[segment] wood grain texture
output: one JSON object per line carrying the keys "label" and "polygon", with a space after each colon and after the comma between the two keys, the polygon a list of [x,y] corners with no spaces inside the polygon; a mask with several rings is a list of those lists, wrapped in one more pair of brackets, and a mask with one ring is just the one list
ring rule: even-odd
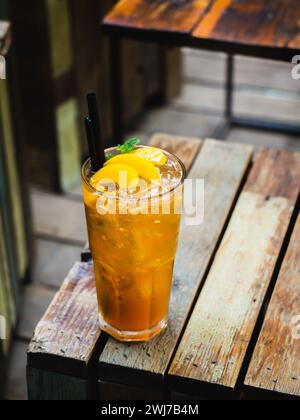
{"label": "wood grain texture", "polygon": [[101,334],[99,328],[98,311],[93,269],[92,263],[76,263],[70,272],[68,276],[43,317],[35,329],[34,335],[29,347],[28,354],[28,362],[29,366],[41,369],[78,377],[84,379],[87,375],[87,370],[97,343]]}
{"label": "wood grain texture", "polygon": [[283,197],[293,202],[297,199],[299,192],[300,160],[300,153],[294,153],[284,150],[267,149],[264,151],[260,152],[257,156],[255,164],[251,172],[245,188],[246,191],[256,194],[261,194],[267,197]]}
{"label": "wood grain texture", "polygon": [[99,368],[100,378],[109,382],[124,383],[136,386],[155,386],[156,391],[161,393],[162,381],[183,327],[198,289],[202,282],[223,229],[224,224],[229,214],[241,182],[250,161],[252,151],[251,147],[223,143],[211,140],[206,142],[194,164],[189,176],[193,179],[204,178],[206,183],[205,195],[206,217],[205,223],[199,226],[186,226],[183,222],[181,230],[180,243],[175,266],[173,287],[170,307],[169,326],[164,333],[149,343],[139,344],[122,344],[110,339],[101,355]]}
{"label": "wood grain texture", "polygon": [[263,46],[274,48],[300,48],[298,19],[300,15],[300,3],[296,0],[253,0],[250,2],[247,0],[214,0],[204,16],[198,24],[193,33],[195,38],[250,45]]}
{"label": "wood grain texture", "polygon": [[160,148],[169,152],[175,155],[183,162],[187,169],[191,168],[193,162],[196,157],[197,156],[202,144],[201,140],[194,138],[181,136],[177,136],[160,133],[156,133],[150,140],[149,145],[151,146]]}
{"label": "wood grain texture", "polygon": [[245,382],[246,385],[257,390],[266,390],[285,395],[300,397],[300,345],[299,334],[300,312],[300,216],[297,221],[283,265],[271,300],[260,336],[254,352]]}
{"label": "wood grain texture", "polygon": [[299,193],[300,179],[300,155],[288,153],[284,151],[276,152],[264,150],[259,153],[247,183],[240,197],[203,289],[197,302],[169,371],[169,381],[178,391],[184,390],[186,384],[190,384],[192,391],[196,391],[203,384],[220,385],[225,390],[234,390],[243,364],[244,358],[256,324],[264,298],[272,277]]}
{"label": "wood grain texture", "polygon": [[300,3],[296,0],[252,0],[202,0],[195,1],[181,0],[123,0],[118,2],[114,9],[107,16],[104,21],[104,26],[111,32],[135,36],[141,38],[146,37],[166,42],[176,40],[187,46],[191,45],[203,48],[210,48],[249,55],[264,56],[267,52],[269,57],[284,60],[290,60],[289,49],[294,52],[300,49],[300,31],[298,21],[300,13]]}
{"label": "wood grain texture", "polygon": [[109,26],[125,28],[137,28],[141,30],[157,30],[168,33],[176,33],[189,34],[204,13],[211,0],[150,0],[120,0],[117,4],[104,20],[104,25]]}

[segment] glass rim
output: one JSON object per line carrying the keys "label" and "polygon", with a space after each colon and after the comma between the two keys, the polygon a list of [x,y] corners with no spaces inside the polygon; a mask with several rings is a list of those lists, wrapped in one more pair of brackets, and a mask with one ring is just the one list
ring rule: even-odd
{"label": "glass rim", "polygon": [[[160,150],[165,154],[171,156],[176,159],[180,166],[182,171],[182,175],[180,180],[177,185],[174,186],[170,191],[166,191],[159,194],[152,196],[146,197],[143,199],[155,199],[160,198],[173,193],[183,184],[186,177],[187,171],[183,163],[180,158],[179,158],[174,154],[166,151],[160,148],[154,147],[159,150]],[[92,190],[100,196],[116,200],[128,200],[129,197],[121,197],[113,196],[115,197],[110,196],[108,197],[104,192],[99,190],[91,185],[86,175],[85,170],[87,166],[91,161],[90,157],[83,163],[81,173],[81,177],[84,183]],[[117,146],[105,149],[105,153],[109,153],[115,151]],[[145,145],[139,145],[134,149],[146,147],[152,147]],[[134,197],[130,197],[131,199],[135,199]]]}

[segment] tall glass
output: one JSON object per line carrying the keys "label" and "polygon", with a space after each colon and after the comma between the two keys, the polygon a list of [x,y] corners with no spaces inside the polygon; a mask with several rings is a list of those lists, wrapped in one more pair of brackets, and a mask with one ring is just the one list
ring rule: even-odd
{"label": "tall glass", "polygon": [[[167,166],[160,168],[164,188],[151,189],[151,197],[147,196],[132,197],[131,195],[119,197],[115,194],[101,191],[93,187],[91,181],[92,173],[89,159],[84,165],[82,171],[84,199],[90,247],[93,258],[101,328],[120,341],[147,341],[166,328],[172,282],[174,262],[177,248],[182,206],[182,195],[185,172],[183,164],[173,155],[163,151],[167,158]],[[108,149],[107,154],[117,154],[116,149]]]}

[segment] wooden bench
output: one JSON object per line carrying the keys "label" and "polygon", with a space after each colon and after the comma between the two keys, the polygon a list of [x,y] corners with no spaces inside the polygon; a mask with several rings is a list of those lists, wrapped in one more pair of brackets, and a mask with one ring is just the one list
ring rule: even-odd
{"label": "wooden bench", "polygon": [[[219,138],[225,137],[230,127],[237,126],[264,129],[292,134],[300,134],[300,127],[275,121],[266,121],[244,117],[236,118],[233,114],[234,72],[234,56],[238,54],[291,62],[294,56],[299,55],[300,49],[300,31],[299,27],[300,7],[298,0],[205,0],[201,1],[195,0],[184,1],[170,0],[155,1],[141,0],[123,0],[118,2],[103,21],[103,28],[109,34],[114,58],[112,65],[114,80],[121,80],[119,51],[121,51],[122,40],[128,38],[171,46],[184,46],[194,48],[225,52],[228,56],[227,67],[225,110],[225,124],[214,134]],[[113,109],[115,125],[115,137],[116,141],[120,140],[121,134],[118,130],[123,101],[121,83],[116,83],[113,89]]]}
{"label": "wooden bench", "polygon": [[189,171],[189,179],[205,179],[205,222],[199,226],[187,226],[182,222],[180,241],[175,268],[168,329],[149,343],[135,344],[119,343],[98,330],[98,314],[93,276],[93,266],[85,249],[83,256],[85,262],[77,262],[36,329],[28,353],[28,390],[30,399],[135,399],[228,398],[235,399],[265,396],[272,397],[300,397],[300,339],[297,324],[300,315],[299,248],[299,230],[300,154],[263,148],[255,157],[251,146],[216,141],[174,137],[158,134],[152,138],[151,143],[176,153],[183,160]]}

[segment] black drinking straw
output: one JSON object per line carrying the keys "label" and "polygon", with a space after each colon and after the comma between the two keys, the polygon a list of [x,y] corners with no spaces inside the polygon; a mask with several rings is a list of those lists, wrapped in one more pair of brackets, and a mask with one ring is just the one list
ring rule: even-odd
{"label": "black drinking straw", "polygon": [[91,119],[88,117],[86,117],[85,120],[86,135],[87,137],[89,152],[91,160],[91,168],[93,172],[97,172],[100,168],[97,160],[96,143],[95,141],[93,128]]}
{"label": "black drinking straw", "polygon": [[104,166],[105,160],[105,148],[102,135],[101,128],[100,118],[97,100],[97,97],[95,93],[90,93],[87,95],[87,99],[89,111],[89,117],[85,121],[90,154],[92,163],[92,168],[93,172],[97,172],[99,170]]}

